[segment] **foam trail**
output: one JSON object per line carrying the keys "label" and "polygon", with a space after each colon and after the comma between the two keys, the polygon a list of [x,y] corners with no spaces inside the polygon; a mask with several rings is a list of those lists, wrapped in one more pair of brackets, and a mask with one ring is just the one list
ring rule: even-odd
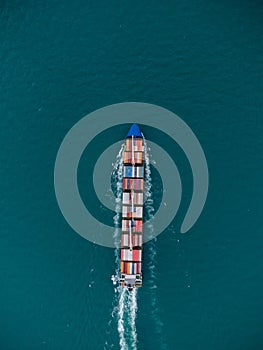
{"label": "foam trail", "polygon": [[[119,286],[115,288],[115,295],[113,305],[112,318],[117,318],[117,323],[119,339],[120,350],[137,350],[137,338],[136,323],[137,301],[137,291],[135,288],[131,293],[126,289]],[[119,274],[120,258],[119,254],[120,238],[120,230],[119,228],[121,220],[122,187],[123,169],[124,143],[123,143],[115,162],[113,165],[113,170],[112,174],[117,186],[115,205],[114,227],[115,227],[114,233],[115,251],[115,261],[116,269],[115,274],[112,278],[113,284],[117,286]],[[108,325],[110,326],[111,320]]]}
{"label": "foam trail", "polygon": [[135,320],[136,322],[137,303],[137,288],[136,288],[129,294],[130,300],[129,299],[130,309],[130,320],[132,336],[132,349],[136,350],[137,348],[137,338],[136,325]]}
{"label": "foam trail", "polygon": [[126,341],[125,334],[124,322],[125,306],[125,298],[127,291],[124,289],[123,289],[119,291],[118,314],[118,325],[119,341],[120,349],[123,350],[128,350],[128,345]]}
{"label": "foam trail", "polygon": [[150,221],[150,219],[154,219],[154,211],[152,195],[152,181],[151,176],[150,161],[150,157],[148,151],[151,148],[148,148],[146,140],[144,138],[145,152],[145,209],[147,217],[148,220],[146,224],[148,228],[150,238],[153,234],[154,230],[153,224]]}
{"label": "foam trail", "polygon": [[127,288],[123,288],[119,287],[118,292],[118,300],[117,315],[118,321],[117,319],[118,326],[119,340],[120,350],[137,350],[137,338],[136,323],[137,301],[137,289],[132,290],[134,291],[129,292]]}
{"label": "foam trail", "polygon": [[[157,278],[156,268],[157,262],[156,260],[157,256],[156,237],[148,243],[149,251],[149,256],[147,256],[147,264],[149,271],[150,276],[149,283],[151,291],[151,315],[154,322],[155,330],[158,335],[157,340],[158,338],[159,344],[159,348],[163,350],[168,349],[164,339],[163,332],[163,323],[159,315],[157,291],[157,286],[156,282]],[[144,138],[145,148],[145,197],[146,195],[145,207],[147,219],[153,221],[154,219],[154,211],[152,193],[152,180],[151,176],[149,148],[148,148],[146,140]],[[149,220],[146,224],[149,232],[149,237],[153,236],[154,230],[154,226]]]}

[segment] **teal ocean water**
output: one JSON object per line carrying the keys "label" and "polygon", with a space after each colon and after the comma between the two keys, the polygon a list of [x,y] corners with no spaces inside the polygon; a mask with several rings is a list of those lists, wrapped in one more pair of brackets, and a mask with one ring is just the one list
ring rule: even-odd
{"label": "teal ocean water", "polygon": [[[0,297],[0,349],[7,350],[73,350],[120,349],[117,318],[112,316],[117,297],[110,279],[115,270],[114,253],[112,249],[95,245],[76,234],[65,221],[57,205],[53,182],[54,165],[58,149],[66,133],[80,118],[101,107],[119,102],[138,101],[160,105],[179,115],[193,130],[203,147],[209,167],[210,187],[204,211],[191,231],[182,236],[179,231],[193,189],[189,164],[176,145],[148,128],[144,135],[151,141],[156,137],[176,162],[183,179],[183,200],[178,213],[171,225],[156,240],[145,245],[144,286],[137,294],[136,336],[138,349],[205,350],[263,350],[262,211],[262,191],[263,33],[263,7],[261,1],[169,1],[165,3],[144,1],[137,2],[121,1],[3,1],[0,5],[0,75],[1,164]],[[79,184],[84,203],[87,197],[93,163],[110,140],[101,136],[82,157],[79,170]],[[107,219],[95,199],[88,203],[97,217]],[[158,174],[153,174],[152,182],[159,186]],[[161,189],[153,195],[157,202]],[[113,136],[121,139],[125,134]],[[120,133],[127,131],[121,126]]]}

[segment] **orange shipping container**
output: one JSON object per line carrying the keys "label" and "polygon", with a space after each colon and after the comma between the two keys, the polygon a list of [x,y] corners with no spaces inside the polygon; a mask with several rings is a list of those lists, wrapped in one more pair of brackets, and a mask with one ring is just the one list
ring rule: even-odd
{"label": "orange shipping container", "polygon": [[132,141],[132,138],[127,138],[126,141],[126,149],[124,150],[128,151],[132,151],[132,145],[133,147],[134,152],[138,151],[142,151],[143,149],[143,140],[140,138],[134,138]]}
{"label": "orange shipping container", "polygon": [[127,262],[126,265],[126,273],[128,274],[132,274],[132,263],[131,262]]}
{"label": "orange shipping container", "polygon": [[130,152],[125,151],[124,154],[124,163],[128,163],[130,164],[134,162],[137,164],[142,164],[143,162],[143,153],[141,152],[133,152],[133,154],[129,151]]}
{"label": "orange shipping container", "polygon": [[140,179],[124,178],[123,181],[123,190],[141,190],[141,192],[144,188],[144,179]]}
{"label": "orange shipping container", "polygon": [[121,273],[125,273],[125,265],[123,264],[125,264],[122,260],[121,262],[121,266],[120,270],[121,268]]}

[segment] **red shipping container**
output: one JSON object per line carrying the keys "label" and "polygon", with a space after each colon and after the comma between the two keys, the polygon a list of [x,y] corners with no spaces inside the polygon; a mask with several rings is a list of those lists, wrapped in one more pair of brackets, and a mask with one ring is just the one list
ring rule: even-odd
{"label": "red shipping container", "polygon": [[125,254],[125,250],[123,249],[121,249],[121,260],[125,260],[124,256]]}
{"label": "red shipping container", "polygon": [[140,262],[141,260],[141,250],[133,250],[132,253],[132,259],[133,261],[137,261]]}
{"label": "red shipping container", "polygon": [[135,262],[134,265],[135,265],[134,269],[134,273],[137,274],[141,274],[141,263],[137,262]]}
{"label": "red shipping container", "polygon": [[135,224],[134,232],[142,232],[142,220],[137,220],[136,219]]}

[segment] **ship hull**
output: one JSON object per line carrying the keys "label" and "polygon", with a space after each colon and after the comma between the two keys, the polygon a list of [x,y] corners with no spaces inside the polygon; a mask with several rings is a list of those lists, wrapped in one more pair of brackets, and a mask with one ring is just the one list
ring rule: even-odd
{"label": "ship hull", "polygon": [[120,277],[119,281],[122,287],[126,287],[130,290],[136,287],[141,287],[142,283],[142,256],[143,234],[143,220],[144,198],[144,175],[145,169],[144,138],[136,124],[136,128],[132,127],[129,132],[125,141],[125,145],[123,165],[122,205],[122,229],[121,240],[120,263]]}

